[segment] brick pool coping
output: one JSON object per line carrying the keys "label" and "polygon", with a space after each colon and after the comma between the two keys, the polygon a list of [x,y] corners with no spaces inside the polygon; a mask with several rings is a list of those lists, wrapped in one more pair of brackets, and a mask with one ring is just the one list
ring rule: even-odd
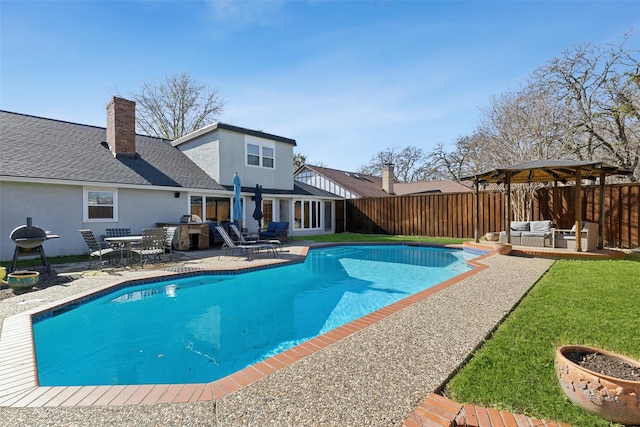
{"label": "brick pool coping", "polygon": [[[487,269],[486,265],[477,262],[481,257],[468,261],[474,268],[442,283],[424,290],[296,346],[276,355],[222,378],[209,383],[193,384],[119,385],[81,386],[38,386],[37,370],[32,328],[32,319],[50,313],[63,306],[95,297],[133,282],[139,283],[145,280],[121,280],[19,313],[4,320],[0,340],[0,358],[3,362],[0,371],[0,406],[18,407],[94,406],[197,402],[215,400],[237,391],[263,378],[361,330],[478,272]],[[208,273],[205,269],[196,273],[156,275],[150,280],[157,281],[163,278]],[[305,258],[310,248],[304,248],[300,255]],[[214,270],[213,274],[220,274],[221,270]],[[245,270],[233,270],[234,274]]]}

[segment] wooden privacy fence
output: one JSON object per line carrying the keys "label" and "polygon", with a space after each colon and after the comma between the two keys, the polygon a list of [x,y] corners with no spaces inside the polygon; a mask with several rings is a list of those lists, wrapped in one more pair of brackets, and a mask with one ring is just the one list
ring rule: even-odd
{"label": "wooden privacy fence", "polygon": [[[446,193],[354,199],[338,202],[336,212],[336,231],[382,234],[461,238],[474,238],[473,211],[474,195],[470,193]],[[604,245],[609,247],[628,248],[640,248],[640,184],[614,184],[604,186]],[[552,219],[558,228],[571,228],[575,221],[574,186],[555,188],[551,187],[538,190],[534,196],[531,220]],[[479,209],[479,232],[481,236],[487,232],[505,230],[504,195],[498,192],[481,192],[478,197]],[[599,218],[599,186],[582,186],[583,221],[597,222]]]}

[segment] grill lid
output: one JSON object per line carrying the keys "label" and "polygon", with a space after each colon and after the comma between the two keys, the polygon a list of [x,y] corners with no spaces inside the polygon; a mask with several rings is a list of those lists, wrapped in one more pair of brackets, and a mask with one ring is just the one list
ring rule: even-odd
{"label": "grill lid", "polygon": [[27,217],[27,224],[17,227],[11,232],[10,237],[17,246],[24,248],[34,248],[41,245],[46,239],[57,238],[60,236],[48,234],[42,228],[31,225],[31,217]]}

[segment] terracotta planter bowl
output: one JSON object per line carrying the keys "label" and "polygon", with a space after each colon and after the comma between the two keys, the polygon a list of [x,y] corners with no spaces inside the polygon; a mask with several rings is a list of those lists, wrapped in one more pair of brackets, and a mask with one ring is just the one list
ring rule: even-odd
{"label": "terracotta planter bowl", "polygon": [[556,350],[555,363],[556,373],[562,389],[572,402],[586,411],[610,421],[628,425],[640,425],[640,381],[629,381],[607,376],[597,372],[586,369],[568,359],[566,355],[570,353],[601,353],[625,362],[640,369],[640,362],[618,354],[599,349],[583,346],[562,346]]}
{"label": "terracotta planter bowl", "polygon": [[507,243],[494,243],[493,246],[493,251],[501,255],[507,255],[511,252],[512,248],[512,245]]}
{"label": "terracotta planter bowl", "polygon": [[499,233],[489,232],[485,234],[485,236],[488,242],[489,241],[495,242],[499,240]]}
{"label": "terracotta planter bowl", "polygon": [[10,273],[7,278],[7,283],[10,288],[15,290],[19,290],[30,289],[38,283],[39,277],[39,272],[35,271],[15,271],[17,272]]}

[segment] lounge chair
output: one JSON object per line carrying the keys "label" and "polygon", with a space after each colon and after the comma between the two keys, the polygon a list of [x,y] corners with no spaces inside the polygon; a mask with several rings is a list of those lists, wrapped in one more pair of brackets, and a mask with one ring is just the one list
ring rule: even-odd
{"label": "lounge chair", "polygon": [[236,236],[238,241],[242,244],[246,245],[259,244],[269,244],[274,245],[281,252],[281,244],[280,240],[276,239],[270,239],[262,240],[264,239],[256,240],[246,240],[236,225],[232,223],[233,224],[229,224],[229,227],[233,232]]}
{"label": "lounge chair", "polygon": [[227,252],[232,254],[238,252],[244,252],[247,258],[252,258],[255,252],[264,249],[271,250],[275,258],[276,255],[276,248],[274,245],[266,243],[244,244],[236,244],[231,238],[223,227],[217,225],[216,229],[224,241],[222,248]]}
{"label": "lounge chair", "polygon": [[142,230],[142,239],[140,245],[131,249],[131,252],[138,254],[140,264],[144,266],[150,260],[153,264],[157,261],[163,261],[161,257],[164,253],[165,249],[165,232],[163,228],[148,228]]}
{"label": "lounge chair", "polygon": [[169,253],[169,260],[173,262],[173,241],[175,233],[176,233],[177,227],[164,227],[165,237],[165,247],[164,245],[165,253]]}
{"label": "lounge chair", "polygon": [[114,251],[114,249],[106,244],[107,243],[102,244],[97,241],[91,229],[85,229],[80,231],[89,249],[90,260],[89,265],[89,269],[91,269],[92,259],[95,257],[99,257],[99,265],[98,269],[102,269],[103,260],[103,256],[109,255],[110,259]]}

